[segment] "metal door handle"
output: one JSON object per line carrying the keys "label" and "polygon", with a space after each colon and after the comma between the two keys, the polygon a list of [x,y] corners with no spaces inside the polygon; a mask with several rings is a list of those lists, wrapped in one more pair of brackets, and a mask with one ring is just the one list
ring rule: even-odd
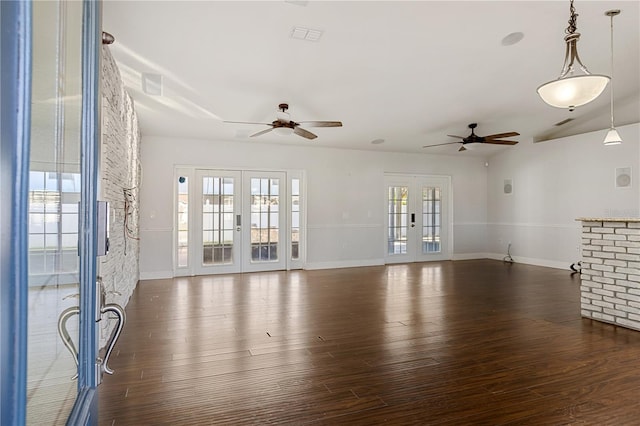
{"label": "metal door handle", "polygon": [[103,306],[100,311],[102,315],[103,314],[109,312],[116,314],[118,321],[116,331],[107,346],[107,349],[105,355],[104,360],[101,360],[101,367],[103,372],[112,375],[115,371],[108,367],[109,358],[116,343],[120,335],[126,321],[125,313],[123,308],[119,305],[111,303]]}
{"label": "metal door handle", "polygon": [[[58,322],[58,332],[65,346],[71,354],[75,363],[78,367],[78,351],[70,335],[66,326],[66,323],[69,318],[80,313],[80,309],[79,306],[73,306],[66,309],[60,314]],[[70,379],[73,380],[78,378],[78,372]]]}

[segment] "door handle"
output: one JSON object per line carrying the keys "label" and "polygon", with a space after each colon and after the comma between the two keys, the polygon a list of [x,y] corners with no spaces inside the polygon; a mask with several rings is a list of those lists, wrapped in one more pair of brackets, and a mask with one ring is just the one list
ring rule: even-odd
{"label": "door handle", "polygon": [[237,215],[236,216],[236,230],[239,232],[241,229],[241,215],[239,214]]}
{"label": "door handle", "polygon": [[[124,310],[120,305],[113,303],[106,303],[106,298],[107,292],[101,277],[97,277],[97,291],[99,299],[98,312],[99,317],[97,321],[101,321],[103,315],[107,313],[113,313],[118,321],[115,332],[108,343],[104,359],[98,358],[97,360],[100,366],[102,372],[112,375],[114,372],[108,365],[109,358],[126,322],[126,315]],[[116,291],[112,291],[111,294],[120,295],[120,293]]]}
{"label": "door handle", "polygon": [[[58,332],[65,346],[72,356],[77,367],[79,363],[78,358],[78,350],[75,345],[69,333],[67,328],[66,323],[68,319],[75,315],[79,315],[80,311],[79,306],[73,306],[64,310],[60,315],[58,321]],[[75,380],[78,376],[77,372],[70,380]],[[75,297],[80,295],[71,295],[64,298],[71,297]]]}
{"label": "door handle", "polygon": [[415,213],[411,213],[411,227],[415,227]]}

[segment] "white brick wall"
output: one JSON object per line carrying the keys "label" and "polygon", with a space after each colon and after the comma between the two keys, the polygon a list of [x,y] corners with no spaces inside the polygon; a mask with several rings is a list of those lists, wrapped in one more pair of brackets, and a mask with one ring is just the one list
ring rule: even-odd
{"label": "white brick wall", "polygon": [[[120,73],[108,47],[102,47],[102,133],[100,183],[100,200],[109,201],[110,211],[109,237],[110,247],[108,255],[98,258],[99,273],[107,291],[107,303],[116,303],[125,307],[139,279],[139,207],[138,202],[140,171],[139,151],[140,135],[137,119],[132,99],[125,90]],[[101,347],[105,346],[116,324],[115,320],[108,320],[106,314],[101,322]]]}
{"label": "white brick wall", "polygon": [[640,240],[640,221],[584,221],[582,237],[581,302],[581,313],[583,317],[611,323],[630,328],[640,330]]}

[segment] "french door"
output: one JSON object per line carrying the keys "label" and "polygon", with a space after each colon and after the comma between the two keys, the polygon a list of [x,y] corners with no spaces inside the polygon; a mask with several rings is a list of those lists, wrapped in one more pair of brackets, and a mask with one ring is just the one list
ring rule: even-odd
{"label": "french door", "polygon": [[[2,120],[0,195],[2,207],[0,215],[0,269],[2,304],[0,311],[1,382],[0,425],[42,424],[89,424],[97,418],[96,387],[99,379],[96,274],[97,185],[99,96],[100,4],[95,1],[74,2],[55,0],[44,2],[0,2],[2,95],[0,101]],[[66,323],[67,337],[59,335],[58,320],[66,313],[73,313],[73,318]]]}
{"label": "french door", "polygon": [[194,272],[198,275],[206,274],[248,272],[286,269],[289,237],[288,233],[287,216],[288,195],[286,172],[248,171],[207,170],[196,170],[196,202],[195,223]]}
{"label": "french door", "polygon": [[425,176],[385,175],[387,217],[385,230],[386,234],[386,263],[401,263],[450,259],[451,255],[450,232],[449,226],[451,213],[449,196],[450,188],[450,178],[445,176]]}

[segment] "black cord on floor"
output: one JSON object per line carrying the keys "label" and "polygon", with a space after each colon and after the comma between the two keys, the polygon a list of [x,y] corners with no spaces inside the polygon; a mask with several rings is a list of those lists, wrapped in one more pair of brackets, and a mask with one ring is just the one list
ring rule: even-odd
{"label": "black cord on floor", "polygon": [[513,263],[515,262],[510,253],[511,243],[509,243],[508,246],[507,254],[503,259],[504,262]]}

